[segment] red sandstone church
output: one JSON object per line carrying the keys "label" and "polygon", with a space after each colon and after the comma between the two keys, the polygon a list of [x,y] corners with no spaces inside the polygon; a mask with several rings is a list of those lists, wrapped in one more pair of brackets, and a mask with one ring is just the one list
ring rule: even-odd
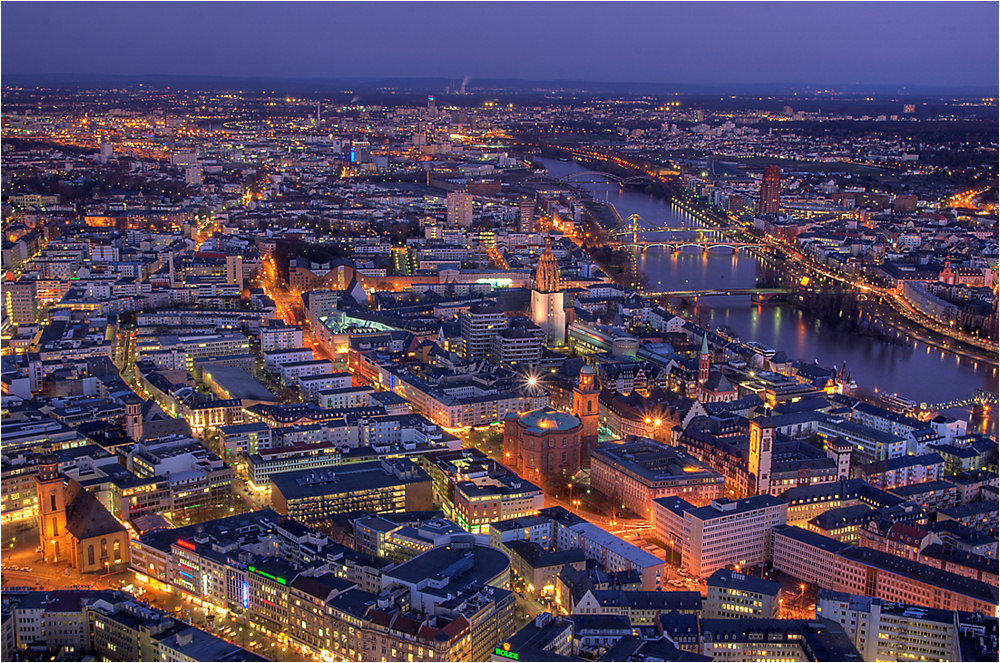
{"label": "red sandstone church", "polygon": [[504,462],[520,476],[530,481],[541,481],[545,479],[561,479],[571,477],[582,467],[589,466],[590,452],[597,443],[598,423],[598,395],[593,368],[586,364],[581,370],[578,385],[574,388],[573,413],[561,412],[547,407],[518,416],[509,414],[505,421],[504,442]]}

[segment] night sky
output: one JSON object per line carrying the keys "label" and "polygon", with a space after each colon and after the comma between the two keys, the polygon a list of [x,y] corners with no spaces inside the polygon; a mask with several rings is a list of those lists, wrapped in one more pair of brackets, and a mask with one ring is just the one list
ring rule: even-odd
{"label": "night sky", "polygon": [[874,84],[945,87],[998,86],[998,6],[997,2],[773,3],[574,3],[343,3],[4,2],[0,11],[2,74],[173,75],[297,78],[407,77],[558,79],[710,85],[805,84],[811,85]]}

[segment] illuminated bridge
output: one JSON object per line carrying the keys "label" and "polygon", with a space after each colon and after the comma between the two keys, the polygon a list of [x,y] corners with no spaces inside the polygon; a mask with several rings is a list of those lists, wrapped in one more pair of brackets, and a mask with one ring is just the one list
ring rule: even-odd
{"label": "illuminated bridge", "polygon": [[685,232],[708,233],[723,233],[734,231],[728,228],[711,228],[689,227],[653,227],[649,228],[627,229],[617,231],[611,234],[618,235],[626,235],[636,233],[661,232]]}
{"label": "illuminated bridge", "polygon": [[[723,234],[735,232],[735,228],[717,227],[704,228],[698,227],[680,227],[658,226],[637,214],[633,214],[621,221],[623,228],[611,234],[619,236],[626,236],[631,235],[631,243],[622,245],[636,247],[644,249],[653,246],[661,246],[675,250],[689,245],[710,248],[714,246],[725,246],[734,251],[745,246],[761,246],[757,243],[734,241],[722,241]],[[647,240],[639,238],[639,234],[651,232],[688,232],[697,234],[697,240],[689,239],[663,240]],[[705,241],[705,234],[715,234],[716,239]]]}
{"label": "illuminated bridge", "polygon": [[956,399],[950,401],[932,404],[921,403],[920,409],[927,411],[936,411],[954,408],[982,406],[987,405],[997,405],[998,401],[998,393],[992,392],[981,389],[977,389],[974,393],[962,398]]}
{"label": "illuminated bridge", "polygon": [[787,288],[734,288],[732,289],[714,289],[643,292],[644,296],[651,297],[687,297],[710,296],[723,296],[744,295],[767,294],[786,294],[794,291]]}
{"label": "illuminated bridge", "polygon": [[744,249],[753,248],[759,248],[765,246],[761,243],[739,242],[734,242],[722,240],[715,241],[709,240],[688,240],[658,241],[631,243],[623,243],[622,247],[635,248],[643,250],[655,247],[660,247],[674,251],[678,251],[687,247],[696,247],[700,248],[705,252],[715,248],[724,248],[734,252]]}
{"label": "illuminated bridge", "polygon": [[644,182],[658,182],[657,178],[645,175],[634,175],[626,177],[621,177],[608,173],[597,171],[579,171],[557,179],[547,175],[533,175],[523,181],[528,182],[558,181],[566,183],[581,184],[589,183],[596,184],[605,184],[613,182],[622,187],[627,184],[632,184]]}

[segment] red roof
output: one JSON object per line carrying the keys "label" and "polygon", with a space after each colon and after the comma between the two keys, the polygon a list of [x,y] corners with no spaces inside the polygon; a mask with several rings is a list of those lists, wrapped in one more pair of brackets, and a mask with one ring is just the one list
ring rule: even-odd
{"label": "red roof", "polygon": [[891,540],[914,546],[918,545],[922,539],[926,536],[927,532],[921,528],[907,523],[894,523],[887,532],[887,538]]}

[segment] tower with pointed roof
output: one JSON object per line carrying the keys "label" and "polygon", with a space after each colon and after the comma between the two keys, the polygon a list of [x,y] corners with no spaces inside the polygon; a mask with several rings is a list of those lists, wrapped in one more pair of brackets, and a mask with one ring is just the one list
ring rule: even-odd
{"label": "tower with pointed roof", "polygon": [[535,289],[543,293],[549,293],[560,291],[559,280],[558,264],[552,249],[551,236],[546,236],[545,250],[538,260],[535,278]]}
{"label": "tower with pointed roof", "polygon": [[545,250],[538,260],[535,276],[535,283],[531,295],[531,320],[545,332],[545,344],[551,347],[564,345],[566,334],[566,317],[564,307],[564,298],[561,291],[557,261],[552,251],[551,238],[546,237]]}
{"label": "tower with pointed roof", "polygon": [[702,344],[699,357],[698,378],[698,385],[704,385],[709,378],[710,368],[710,357],[706,334],[703,335]]}

